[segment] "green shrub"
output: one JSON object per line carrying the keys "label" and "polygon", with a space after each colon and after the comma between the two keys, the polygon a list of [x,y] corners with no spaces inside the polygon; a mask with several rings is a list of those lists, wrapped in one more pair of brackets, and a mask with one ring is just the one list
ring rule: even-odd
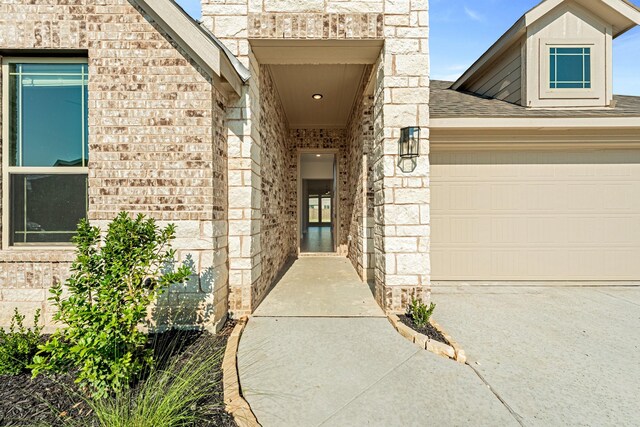
{"label": "green shrub", "polygon": [[50,300],[57,309],[54,320],[64,325],[54,333],[46,344],[40,346],[31,368],[34,376],[43,371],[63,372],[72,369],[77,369],[77,382],[84,386],[89,386],[97,397],[103,396],[111,390],[124,387],[147,365],[152,363],[152,352],[146,347],[147,335],[138,329],[146,317],[148,307],[169,284],[185,282],[191,274],[190,268],[184,265],[174,271],[175,251],[170,248],[170,243],[175,237],[175,226],[169,225],[162,230],[157,227],[154,220],[139,215],[133,220],[123,211],[110,223],[103,241],[99,228],[90,226],[86,219],[80,223],[74,240],[77,257],[72,266],[72,273],[66,284],[68,296],[63,295],[63,287],[59,284],[51,289],[52,296]]}
{"label": "green shrub", "polygon": [[[178,355],[168,357],[169,361],[166,367],[156,366],[150,369],[149,375],[137,389],[126,388],[117,390],[106,398],[98,399],[84,398],[91,411],[96,425],[102,427],[152,427],[161,426],[165,427],[201,425],[203,421],[209,421],[213,413],[222,409],[220,403],[211,403],[214,394],[219,392],[222,376],[220,368],[224,352],[223,345],[213,351],[211,342],[195,344],[187,359]],[[79,426],[85,424],[80,421]]]}
{"label": "green shrub", "polygon": [[429,307],[420,300],[413,298],[411,303],[407,309],[407,316],[411,318],[416,326],[421,328],[427,325],[432,314],[435,309],[436,305],[431,302]]}
{"label": "green shrub", "polygon": [[26,370],[28,365],[31,364],[34,355],[36,354],[42,327],[39,323],[41,309],[36,310],[34,318],[34,325],[33,329],[24,326],[25,315],[21,315],[15,307],[8,334],[4,329],[0,328],[0,375],[16,375]]}

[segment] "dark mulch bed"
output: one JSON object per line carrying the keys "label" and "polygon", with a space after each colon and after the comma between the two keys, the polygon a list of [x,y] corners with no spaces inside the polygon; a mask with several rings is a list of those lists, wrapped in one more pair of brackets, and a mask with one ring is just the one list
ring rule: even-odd
{"label": "dark mulch bed", "polygon": [[[74,382],[73,373],[49,376],[41,375],[32,380],[30,372],[14,376],[0,375],[0,426],[64,426],[66,421],[73,420],[77,424],[89,426],[94,423],[88,406],[79,395],[82,393]],[[234,327],[234,322],[228,322],[224,329],[216,336],[206,332],[196,331],[180,331],[174,330],[152,335],[150,345],[154,350],[158,366],[162,366],[170,360],[177,360],[179,364],[189,359],[197,348],[204,346],[211,349],[212,354],[218,351],[224,351],[228,337]],[[219,408],[214,411],[209,419],[197,426],[235,427],[236,423],[231,416],[224,410],[221,366],[211,366],[211,372],[215,372],[219,379],[217,389],[203,405],[215,405]],[[132,384],[134,391],[142,383]]]}
{"label": "dark mulch bed", "polygon": [[434,340],[447,344],[449,344],[448,342],[440,332],[429,323],[428,323],[423,327],[419,327],[414,323],[412,318],[405,315],[399,315],[400,321],[412,329],[417,332],[425,335]]}

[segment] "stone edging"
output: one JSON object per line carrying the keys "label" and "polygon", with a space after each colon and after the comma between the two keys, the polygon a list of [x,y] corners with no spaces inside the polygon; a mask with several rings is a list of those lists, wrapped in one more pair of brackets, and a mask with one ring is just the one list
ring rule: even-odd
{"label": "stone edging", "polygon": [[423,334],[418,333],[400,321],[398,315],[392,314],[387,316],[389,321],[398,332],[404,337],[415,344],[419,347],[445,357],[455,360],[463,365],[466,361],[466,356],[464,351],[456,341],[451,338],[433,319],[430,319],[430,324],[441,333],[450,344],[446,344],[432,339]]}
{"label": "stone edging", "polygon": [[247,316],[239,320],[228,338],[222,366],[223,376],[223,383],[225,408],[233,417],[238,426],[243,427],[261,427],[250,407],[248,403],[242,396],[241,392],[237,367],[237,352],[240,338],[243,330],[248,320]]}

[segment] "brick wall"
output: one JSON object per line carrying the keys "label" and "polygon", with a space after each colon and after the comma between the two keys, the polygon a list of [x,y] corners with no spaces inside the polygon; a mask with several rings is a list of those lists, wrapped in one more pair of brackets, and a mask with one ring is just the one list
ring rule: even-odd
{"label": "brick wall", "polygon": [[289,257],[296,255],[296,207],[295,202],[296,180],[291,178],[291,149],[289,141],[289,131],[286,117],[269,70],[261,65],[260,76],[260,94],[261,104],[260,127],[262,144],[269,148],[262,151],[261,166],[261,232],[260,239],[262,252],[261,277],[253,290],[254,308],[265,297],[275,278]]}
{"label": "brick wall", "polygon": [[[363,281],[373,280],[373,243],[372,228],[373,190],[371,177],[372,167],[369,154],[372,148],[373,136],[372,105],[373,97],[364,93],[365,87],[369,82],[369,78],[365,78],[363,82],[347,125],[346,136],[348,150],[347,161],[348,174],[347,178],[349,194],[346,203],[347,210],[350,214],[349,222],[348,257]],[[364,75],[369,76],[371,69]]]}
{"label": "brick wall", "polygon": [[[190,322],[198,315],[200,321],[212,325],[227,314],[227,193],[226,178],[227,134],[225,126],[225,99],[213,86],[211,80],[162,31],[127,0],[77,0],[65,2],[55,0],[0,1],[0,49],[10,49],[28,53],[28,49],[52,50],[77,49],[80,56],[87,56],[89,67],[89,219],[102,226],[121,210],[147,214],[161,221],[177,223],[178,237],[175,245],[181,259],[191,263],[197,274],[187,286],[172,289],[162,300],[156,317],[162,323],[184,320]],[[45,318],[52,316],[43,298],[53,282],[65,279],[73,253],[67,250],[33,251],[15,249],[0,251],[0,312],[4,318],[10,307],[15,305],[45,308]]]}

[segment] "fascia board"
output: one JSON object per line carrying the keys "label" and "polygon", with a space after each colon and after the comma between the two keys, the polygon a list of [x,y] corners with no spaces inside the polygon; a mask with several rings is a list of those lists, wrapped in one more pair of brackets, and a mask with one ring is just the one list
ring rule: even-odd
{"label": "fascia board", "polygon": [[525,118],[443,118],[431,119],[429,126],[432,129],[513,129],[517,128],[524,129],[570,129],[574,128],[591,129],[620,128],[618,129],[640,129],[640,116],[638,117],[604,117],[596,118],[592,117],[574,118],[551,118],[547,117]]}

